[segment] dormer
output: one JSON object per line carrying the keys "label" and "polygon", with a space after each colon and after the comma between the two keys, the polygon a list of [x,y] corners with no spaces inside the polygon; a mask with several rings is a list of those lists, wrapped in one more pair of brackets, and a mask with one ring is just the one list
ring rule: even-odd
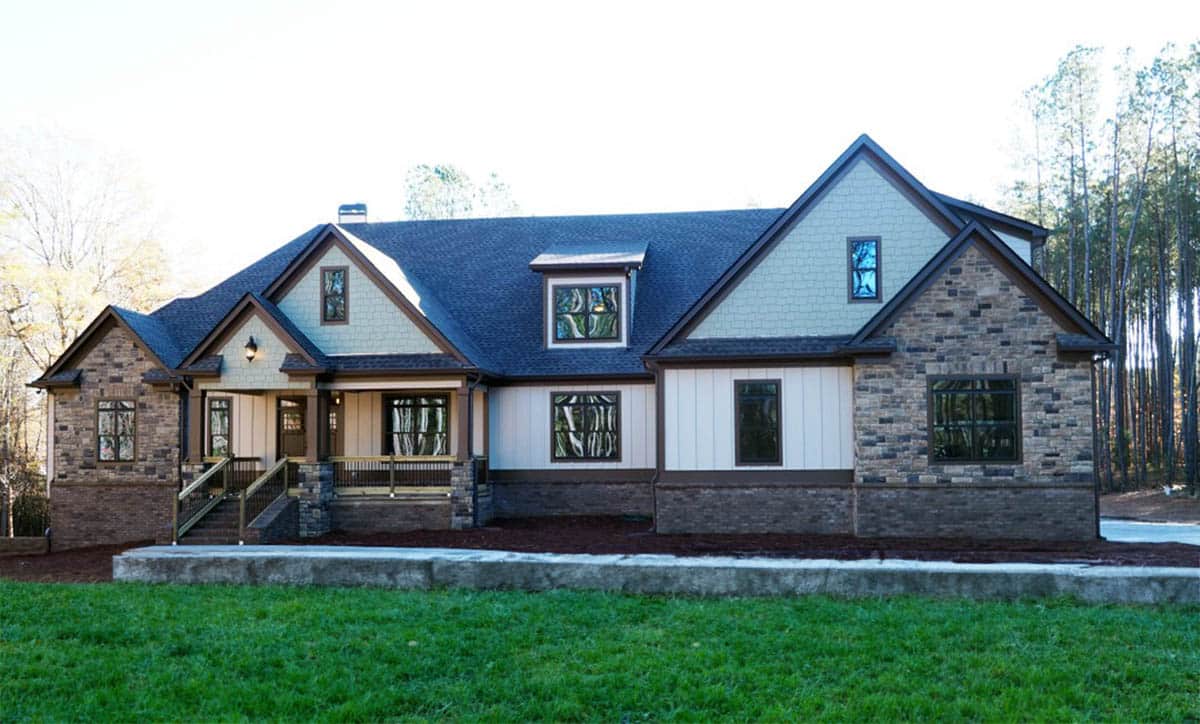
{"label": "dormer", "polygon": [[637,273],[643,266],[647,246],[646,242],[598,242],[572,241],[552,244],[529,263],[530,269],[543,275],[542,293],[544,345],[549,349],[612,348],[627,347],[631,332]]}

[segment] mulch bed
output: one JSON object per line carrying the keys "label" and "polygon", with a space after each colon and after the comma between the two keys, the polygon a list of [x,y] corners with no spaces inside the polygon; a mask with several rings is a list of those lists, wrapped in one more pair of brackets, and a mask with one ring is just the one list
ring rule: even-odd
{"label": "mulch bed", "polygon": [[[685,556],[751,556],[849,560],[872,559],[901,559],[985,563],[1006,562],[1073,563],[1133,566],[1169,566],[1200,567],[1200,547],[1174,543],[1117,543],[1101,541],[1078,543],[928,539],[863,539],[844,536],[782,535],[657,535],[651,531],[649,520],[602,517],[503,519],[487,527],[460,531],[445,530],[366,534],[332,533],[320,538],[287,541],[292,544],[457,548],[566,553],[615,554],[671,554]],[[33,556],[0,557],[0,579],[36,582],[94,583],[112,581],[112,556],[149,542],[123,545],[93,547]]]}
{"label": "mulch bed", "polygon": [[1170,497],[1164,494],[1161,487],[1100,496],[1101,516],[1152,522],[1200,524],[1200,497],[1192,497],[1183,490],[1176,490]]}
{"label": "mulch bed", "polygon": [[648,520],[598,517],[503,519],[487,527],[457,531],[449,530],[364,534],[334,532],[320,538],[290,541],[296,544],[458,548],[567,553],[614,554],[670,554],[686,556],[726,555],[850,560],[869,559],[899,559],[985,563],[1006,562],[1071,563],[1118,565],[1200,567],[1200,546],[1171,543],[984,541],[945,539],[866,539],[844,536],[766,534],[758,535],[656,535]]}

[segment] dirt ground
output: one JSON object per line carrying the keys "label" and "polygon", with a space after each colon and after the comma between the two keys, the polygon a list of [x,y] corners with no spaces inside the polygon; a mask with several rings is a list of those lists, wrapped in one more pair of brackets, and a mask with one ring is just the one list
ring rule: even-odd
{"label": "dirt ground", "polygon": [[1184,523],[1200,524],[1200,498],[1191,497],[1181,490],[1176,491],[1170,496],[1165,495],[1161,488],[1150,489],[1100,496],[1101,516],[1151,522]]}
{"label": "dirt ground", "polygon": [[[1066,543],[924,539],[861,539],[848,536],[766,535],[654,535],[648,520],[594,517],[508,519],[483,528],[458,531],[418,531],[403,533],[353,534],[335,532],[320,538],[290,541],[297,544],[464,548],[543,552],[610,554],[658,553],[691,556],[723,555],[836,559],[844,560],[875,559],[941,560],[959,562],[1027,562],[1200,567],[1200,547],[1173,543],[1114,543],[1110,542]],[[138,545],[106,546],[51,553],[43,556],[17,556],[0,558],[0,578],[24,581],[89,583],[111,581],[112,556]]]}

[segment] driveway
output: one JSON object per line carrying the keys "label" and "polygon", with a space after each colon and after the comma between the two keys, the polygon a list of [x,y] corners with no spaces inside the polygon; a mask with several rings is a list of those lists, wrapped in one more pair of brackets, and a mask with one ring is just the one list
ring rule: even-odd
{"label": "driveway", "polygon": [[1140,522],[1109,518],[1101,518],[1100,525],[1101,535],[1109,541],[1124,542],[1177,542],[1200,546],[1200,525],[1194,524]]}

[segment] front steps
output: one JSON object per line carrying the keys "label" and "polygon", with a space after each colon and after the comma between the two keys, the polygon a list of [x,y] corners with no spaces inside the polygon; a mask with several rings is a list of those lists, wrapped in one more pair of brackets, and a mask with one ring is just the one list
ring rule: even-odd
{"label": "front steps", "polygon": [[224,545],[237,544],[239,540],[239,500],[232,497],[223,500],[219,503],[181,537],[178,543],[190,545]]}

